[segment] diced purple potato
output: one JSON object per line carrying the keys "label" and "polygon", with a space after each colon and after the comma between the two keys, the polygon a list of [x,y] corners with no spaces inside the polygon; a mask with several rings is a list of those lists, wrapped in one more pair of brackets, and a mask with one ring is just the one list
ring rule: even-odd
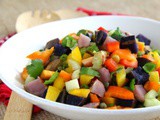
{"label": "diced purple potato", "polygon": [[140,67],[138,67],[130,72],[127,76],[129,79],[135,78],[136,80],[136,84],[142,84],[143,85],[147,82],[149,78],[149,74],[147,73],[139,66]]}
{"label": "diced purple potato", "polygon": [[143,67],[146,63],[151,62],[151,61],[145,58],[137,58],[138,62],[138,66]]}
{"label": "diced purple potato", "polygon": [[125,48],[131,49],[129,50],[133,53],[137,53],[138,52],[138,48],[135,38],[135,36],[133,35],[129,36],[126,36],[121,38],[120,43],[120,48],[123,49],[127,49]]}
{"label": "diced purple potato", "polygon": [[92,103],[89,103],[82,106],[82,107],[93,108],[97,108],[98,107],[100,103],[96,102]]}
{"label": "diced purple potato", "polygon": [[103,83],[108,82],[112,81],[111,80],[111,78],[109,70],[104,67],[102,67],[102,68],[98,70],[100,74],[100,79]]}
{"label": "diced purple potato", "polygon": [[56,45],[55,43],[54,50],[54,55],[58,56],[62,56],[61,55],[66,53],[67,51],[67,49],[60,44],[58,42]]}
{"label": "diced purple potato", "polygon": [[30,82],[24,86],[24,88],[26,91],[30,93],[38,96],[42,96],[46,89],[46,86],[45,86],[39,76],[38,78]]}
{"label": "diced purple potato", "polygon": [[50,49],[50,48],[55,46],[55,45],[59,43],[59,38],[54,38],[56,39],[51,40],[48,42],[47,43],[45,47],[45,49]]}
{"label": "diced purple potato", "polygon": [[65,89],[60,93],[60,94],[57,100],[57,102],[64,103],[65,103],[67,93]]}
{"label": "diced purple potato", "polygon": [[135,85],[135,88],[133,92],[134,92],[134,95],[137,100],[141,102],[144,102],[145,98],[144,95],[145,97],[146,92],[143,86],[144,85]]}
{"label": "diced purple potato", "polygon": [[103,97],[105,92],[105,88],[103,83],[97,79],[97,81],[96,79],[91,88],[91,92],[99,96],[99,97]]}
{"label": "diced purple potato", "polygon": [[85,104],[87,99],[87,98],[80,97],[68,94],[66,97],[65,103],[70,105],[81,106]]}
{"label": "diced purple potato", "polygon": [[57,70],[58,66],[60,65],[61,61],[60,59],[56,59],[54,60],[47,65],[45,69],[48,70],[54,71]]}
{"label": "diced purple potato", "polygon": [[44,98],[45,98],[48,90],[47,87],[41,97]]}
{"label": "diced purple potato", "polygon": [[125,107],[134,107],[136,102],[136,100],[129,100],[121,99],[117,99],[116,104],[117,105]]}
{"label": "diced purple potato", "polygon": [[90,44],[91,39],[87,36],[83,34],[80,34],[80,37],[78,41],[78,47],[80,48],[84,47],[88,47]]}
{"label": "diced purple potato", "polygon": [[103,44],[107,37],[108,36],[107,33],[101,30],[100,31],[96,31],[95,36],[95,41],[98,46],[103,45]]}
{"label": "diced purple potato", "polygon": [[144,42],[146,46],[147,45],[150,45],[151,41],[151,40],[144,36],[145,35],[140,34],[135,37],[138,38],[140,42]]}
{"label": "diced purple potato", "polygon": [[108,35],[104,42],[102,46],[101,47],[102,50],[106,50],[107,49],[106,46],[107,43],[116,41],[118,41],[113,38],[109,36]]}

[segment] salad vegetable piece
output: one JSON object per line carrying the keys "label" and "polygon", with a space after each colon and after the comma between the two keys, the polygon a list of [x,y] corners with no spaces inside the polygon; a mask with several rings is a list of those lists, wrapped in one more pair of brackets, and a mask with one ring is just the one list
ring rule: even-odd
{"label": "salad vegetable piece", "polygon": [[24,87],[26,91],[30,93],[48,100],[76,106],[92,108],[112,110],[117,109],[130,109],[142,107],[148,107],[153,106],[160,105],[160,53],[158,49],[152,50],[152,47],[150,46],[151,40],[142,34],[135,35],[131,34],[126,31],[122,31],[118,26],[116,30],[109,30],[103,27],[99,27],[97,30],[93,31],[85,29],[82,29],[74,33],[70,33],[63,38],[62,39],[56,38],[46,43],[45,47],[26,56],[26,58],[31,60],[31,63],[25,66],[21,74],[21,76],[25,84]]}

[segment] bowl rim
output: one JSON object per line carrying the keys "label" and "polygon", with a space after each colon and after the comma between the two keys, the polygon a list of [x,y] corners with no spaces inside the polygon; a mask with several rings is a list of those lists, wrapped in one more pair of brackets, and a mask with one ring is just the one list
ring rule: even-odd
{"label": "bowl rim", "polygon": [[[123,109],[119,110],[96,109],[90,108],[81,107],[77,106],[69,105],[62,103],[55,102],[41,98],[37,96],[33,95],[18,87],[10,82],[0,73],[0,77],[5,84],[14,91],[21,96],[26,99],[30,99],[32,101],[38,101],[38,103],[45,105],[50,106],[54,108],[55,107],[61,109],[67,109],[71,111],[84,113],[88,112],[86,113],[106,114],[117,115],[121,114],[122,115],[134,113],[141,113],[145,111],[146,112],[155,111],[159,109],[160,109],[160,106],[156,106],[144,108],[139,108],[124,110]],[[5,44],[0,47],[0,50],[5,48],[6,45],[10,43],[8,42],[16,36],[32,29],[38,29],[39,27],[46,26],[50,24],[54,24],[64,22],[64,21],[66,22],[76,20],[86,19],[103,18],[111,18],[116,19],[120,18],[125,19],[136,19],[144,21],[153,22],[151,23],[159,24],[160,26],[160,21],[155,20],[148,18],[141,17],[129,16],[115,16],[117,15],[110,16],[103,15],[99,16],[88,16],[80,18],[75,18],[66,20],[56,21],[40,25],[29,29],[17,34],[16,35],[12,37],[4,43]]]}

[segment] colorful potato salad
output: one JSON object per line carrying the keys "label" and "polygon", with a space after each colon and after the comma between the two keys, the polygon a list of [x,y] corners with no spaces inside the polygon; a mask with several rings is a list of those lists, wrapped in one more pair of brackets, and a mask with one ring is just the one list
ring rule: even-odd
{"label": "colorful potato salad", "polygon": [[45,47],[26,56],[31,62],[25,66],[21,74],[21,76],[24,82],[24,89],[28,92],[32,94],[43,98],[52,101],[77,106],[91,108],[114,110],[117,109],[127,109],[140,108],[160,105],[160,83],[159,79],[160,71],[160,53],[158,49],[154,49],[150,46],[151,40],[142,34],[134,35],[130,33],[122,31],[119,27],[114,30],[108,30],[100,26],[98,29],[94,31],[83,29],[80,30],[76,33],[71,33],[67,35],[62,39],[56,38],[46,43]]}

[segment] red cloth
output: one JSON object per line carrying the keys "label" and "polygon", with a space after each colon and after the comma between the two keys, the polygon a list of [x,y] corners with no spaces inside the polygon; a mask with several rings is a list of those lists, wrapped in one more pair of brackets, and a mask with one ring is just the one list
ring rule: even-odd
{"label": "red cloth", "polygon": [[[0,83],[0,102],[2,102],[6,105],[8,105],[9,99],[12,91],[11,90],[11,89],[7,87],[4,83]],[[78,9],[77,7],[77,11],[81,11],[88,14],[89,16],[98,15],[127,15],[125,14],[116,13],[106,12],[102,12],[91,10],[90,10],[83,8],[79,7]],[[13,34],[9,34],[9,35],[5,37],[0,39],[0,46],[11,37],[17,33],[11,33]],[[41,111],[41,108],[38,107],[34,105],[33,108],[33,113],[37,113]]]}
{"label": "red cloth", "polygon": [[98,11],[90,10],[80,7],[75,10],[80,11],[81,11],[88,14],[89,16],[100,15],[117,15],[124,16],[128,16],[130,15],[118,13],[107,12],[105,11],[106,12],[102,11]]}

